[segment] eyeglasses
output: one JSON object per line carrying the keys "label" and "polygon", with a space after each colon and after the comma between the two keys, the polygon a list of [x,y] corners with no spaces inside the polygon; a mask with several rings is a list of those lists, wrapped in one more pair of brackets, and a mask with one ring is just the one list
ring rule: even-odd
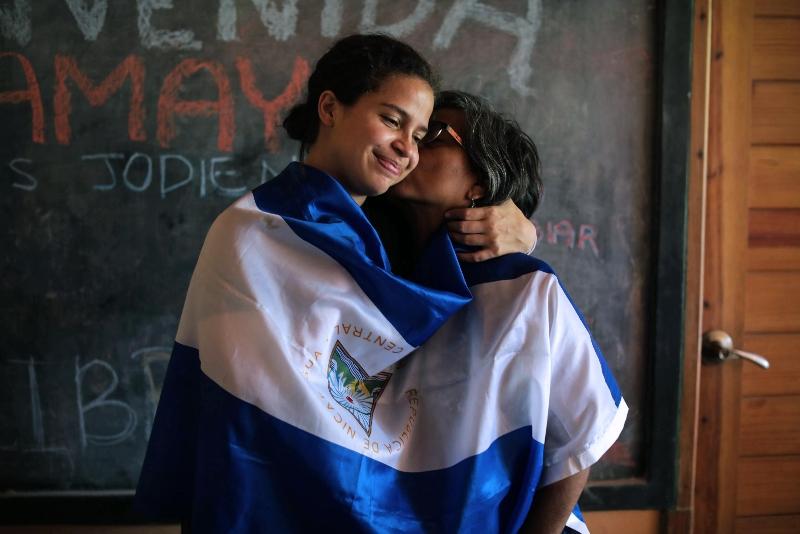
{"label": "eyeglasses", "polygon": [[461,136],[448,124],[442,121],[432,120],[429,123],[428,130],[424,137],[420,140],[420,144],[423,145],[429,144],[435,140],[445,131],[456,141],[459,146],[463,147],[463,142]]}

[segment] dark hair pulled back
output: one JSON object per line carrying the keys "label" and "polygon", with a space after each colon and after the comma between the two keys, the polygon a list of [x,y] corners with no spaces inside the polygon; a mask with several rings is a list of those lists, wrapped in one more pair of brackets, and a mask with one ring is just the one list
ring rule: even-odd
{"label": "dark hair pulled back", "polygon": [[478,201],[477,205],[492,205],[511,199],[526,216],[530,217],[537,207],[543,194],[543,185],[540,174],[540,161],[537,149],[532,139],[522,130],[517,122],[506,118],[495,110],[482,98],[459,91],[441,91],[436,100],[434,109],[453,109],[463,111],[465,120],[464,147],[473,168],[479,176],[487,194]]}
{"label": "dark hair pulled back", "polygon": [[365,93],[377,90],[385,79],[393,75],[406,75],[415,76],[427,82],[435,92],[438,84],[434,71],[428,62],[409,45],[383,34],[356,34],[338,40],[318,61],[308,81],[306,101],[291,108],[283,123],[289,137],[301,141],[301,156],[315,142],[319,131],[319,119],[317,111],[317,104],[322,91],[331,90],[338,100],[348,106],[353,104]]}

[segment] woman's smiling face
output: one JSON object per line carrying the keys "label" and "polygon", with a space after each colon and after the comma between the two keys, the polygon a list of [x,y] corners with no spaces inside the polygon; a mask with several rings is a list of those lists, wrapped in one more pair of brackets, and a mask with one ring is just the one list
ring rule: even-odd
{"label": "woman's smiling face", "polygon": [[351,107],[336,101],[327,106],[321,97],[320,112],[322,121],[330,120],[332,151],[334,155],[330,167],[325,170],[338,179],[358,203],[362,202],[364,197],[382,194],[395,184],[401,181],[416,167],[419,160],[418,143],[426,132],[434,101],[433,91],[427,82],[418,77],[405,75],[394,75],[385,79],[377,90],[365,93]]}

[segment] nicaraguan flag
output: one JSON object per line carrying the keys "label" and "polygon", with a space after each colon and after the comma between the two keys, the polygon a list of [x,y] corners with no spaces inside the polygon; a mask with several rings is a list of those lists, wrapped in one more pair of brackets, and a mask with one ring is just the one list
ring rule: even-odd
{"label": "nicaraguan flag", "polygon": [[[373,416],[385,387],[385,370],[409,354],[471,298],[447,236],[439,233],[428,277],[414,284],[394,275],[377,234],[360,209],[336,180],[310,167],[294,162],[280,175],[234,203],[217,218],[207,236],[191,280],[138,487],[135,506],[139,513],[154,519],[179,519],[191,513],[194,530],[213,532],[263,532],[304,520],[298,508],[286,508],[281,502],[306,505],[308,497],[294,492],[308,487],[281,448],[303,447],[300,441],[280,437],[288,428],[321,443],[335,444],[342,433],[371,432]],[[332,360],[349,380],[358,380],[358,389],[327,380],[325,370]],[[335,405],[348,419],[332,422],[327,400]],[[316,469],[336,458],[332,456],[302,467]],[[351,442],[348,449],[358,451],[362,444]]]}
{"label": "nicaraguan flag", "polygon": [[[513,532],[523,523],[539,486],[560,480],[593,464],[618,437],[628,408],[578,312],[547,265],[521,254],[462,267],[475,300],[462,308],[469,295],[444,232],[431,249],[441,252],[427,286],[411,284],[391,275],[379,242],[356,205],[332,179],[296,164],[284,173],[227,209],[213,225],[193,276],[137,492],[137,508],[152,519],[175,520],[189,514],[196,532]],[[577,508],[566,526],[587,532]]]}
{"label": "nicaraguan flag", "polygon": [[[477,510],[484,531],[516,531],[523,524],[538,488],[558,481],[582,471],[598,461],[620,435],[628,410],[613,376],[583,318],[551,268],[542,261],[519,253],[475,264],[462,263],[463,272],[473,294],[473,302],[453,316],[427,343],[412,355],[401,371],[425,401],[426,410],[418,416],[420,439],[429,424],[441,434],[424,441],[431,452],[419,451],[420,457],[429,457],[436,448],[436,439],[453,445],[439,450],[447,456],[438,461],[440,466],[458,465],[467,461],[491,466],[484,472],[473,472],[466,484],[481,488],[481,481],[492,481],[498,496],[497,503]],[[577,504],[565,527],[584,534],[589,532]],[[430,423],[425,420],[437,410],[448,415]]]}

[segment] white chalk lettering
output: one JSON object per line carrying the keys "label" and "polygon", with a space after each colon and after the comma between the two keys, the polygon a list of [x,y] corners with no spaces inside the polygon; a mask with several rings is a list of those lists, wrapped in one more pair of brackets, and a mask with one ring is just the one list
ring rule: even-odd
{"label": "white chalk lettering", "polygon": [[87,8],[85,0],[65,0],[86,40],[95,41],[103,27],[105,20],[107,9],[107,0],[94,0],[93,4],[91,8]]}
{"label": "white chalk lettering", "polygon": [[[145,191],[150,185],[152,181],[152,168],[153,166],[151,158],[145,154],[136,152],[132,155],[125,164],[123,171],[123,181],[130,190],[137,192]],[[143,158],[146,165],[146,170],[143,181],[140,185],[136,185],[131,182],[129,178],[129,172],[137,158]]]}
{"label": "white chalk lettering", "polygon": [[237,15],[234,0],[221,0],[219,6],[217,17],[217,38],[222,41],[233,41],[237,40],[236,27],[236,19]]}
{"label": "white chalk lettering", "polygon": [[[159,158],[161,193],[161,199],[165,198],[167,193],[189,184],[194,180],[194,167],[188,159],[178,154],[163,154]],[[188,171],[186,177],[175,183],[167,185],[167,165],[168,161],[179,161]]]}
{"label": "white chalk lettering", "polygon": [[0,451],[28,454],[41,454],[52,470],[54,458],[63,460],[68,468],[68,478],[73,475],[75,468],[72,452],[68,448],[61,446],[47,445],[43,416],[40,390],[36,368],[37,362],[32,358],[25,360],[8,360],[8,363],[25,365],[27,369],[27,379],[30,397],[32,436],[33,445],[20,444],[18,439],[9,444],[4,442],[0,447]]}
{"label": "white chalk lettering", "polygon": [[240,173],[236,170],[230,169],[223,171],[216,168],[217,164],[225,163],[233,160],[231,157],[215,157],[210,159],[210,166],[209,177],[214,187],[220,191],[222,195],[230,197],[238,197],[242,195],[247,191],[247,187],[243,186],[234,188],[226,187],[219,184],[217,178],[222,175],[229,177],[238,177]]}
{"label": "white chalk lettering", "polygon": [[[261,20],[270,35],[279,41],[284,41],[295,35],[298,15],[297,0],[285,0],[281,9],[276,8],[274,0],[251,0],[258,12]],[[227,41],[237,40],[236,24],[237,14],[234,0],[221,0],[218,12],[217,31],[218,40]]]}
{"label": "white chalk lettering", "polygon": [[206,165],[205,160],[201,160],[201,170],[200,197],[203,198],[206,196],[206,181],[207,177],[206,174]]}
{"label": "white chalk lettering", "polygon": [[145,437],[149,438],[152,428],[155,413],[163,384],[156,382],[154,371],[154,367],[159,366],[166,366],[169,360],[171,351],[170,347],[164,346],[154,346],[138,349],[131,354],[131,358],[140,360],[148,388],[146,395],[147,402],[150,408],[145,424]]}
{"label": "white chalk lettering", "polygon": [[409,16],[402,20],[392,24],[380,26],[376,24],[378,0],[365,0],[361,19],[360,30],[363,32],[380,32],[389,34],[399,38],[408,35],[413,32],[417,25],[428,17],[432,13],[435,6],[433,0],[418,0],[417,4],[413,11]]}
{"label": "white chalk lettering", "polygon": [[10,360],[10,363],[21,364],[27,366],[28,385],[30,397],[31,415],[31,425],[35,449],[40,450],[44,448],[45,444],[45,437],[42,413],[40,391],[34,360],[31,356],[28,360]]}
{"label": "white chalk lettering", "polygon": [[34,191],[38,185],[37,179],[32,175],[20,169],[18,165],[19,163],[32,164],[33,160],[22,158],[17,158],[9,162],[8,166],[11,171],[26,179],[28,183],[16,182],[12,182],[11,186],[26,191]]}
{"label": "white chalk lettering", "polygon": [[[236,166],[237,159],[227,156],[203,158],[195,160],[179,153],[149,154],[137,152],[129,156],[119,153],[102,153],[82,155],[81,159],[85,161],[101,160],[107,171],[107,177],[99,177],[91,187],[95,191],[112,191],[121,182],[126,190],[138,193],[143,193],[152,187],[159,190],[160,198],[164,199],[171,193],[188,187],[202,199],[216,190],[220,196],[237,198],[259,183],[263,183],[277,176],[278,172],[264,158],[252,165],[260,165],[260,174],[255,167],[252,173]],[[32,161],[19,158],[8,164],[10,169],[27,180],[18,180],[12,186],[29,191],[34,190],[38,185],[36,178],[22,168],[22,164],[32,164]],[[197,187],[192,186],[195,182],[199,182]]]}
{"label": "white chalk lettering", "polygon": [[20,47],[28,44],[32,38],[31,21],[31,6],[29,1],[25,0],[14,0],[14,4],[13,8],[4,7],[0,6],[0,31],[5,39],[15,39]]}
{"label": "white chalk lettering", "polygon": [[137,0],[138,16],[138,28],[141,41],[144,47],[151,48],[168,49],[172,48],[179,49],[199,50],[203,47],[201,42],[194,39],[194,33],[189,30],[163,30],[154,28],[151,20],[154,10],[173,9],[173,0]]}
{"label": "white chalk lettering", "polygon": [[268,161],[261,159],[261,182],[262,184],[278,175],[278,173],[266,162]]}
{"label": "white chalk lettering", "polygon": [[321,15],[321,35],[324,37],[332,38],[337,36],[341,30],[343,9],[342,0],[325,0],[324,6]]}
{"label": "white chalk lettering", "polygon": [[[89,444],[101,446],[109,446],[123,442],[132,435],[137,423],[137,416],[134,410],[124,402],[117,400],[108,400],[107,397],[116,390],[119,380],[115,370],[108,363],[95,359],[80,367],[78,356],[75,360],[75,377],[80,436],[83,449]],[[94,410],[103,408],[112,408],[123,411],[125,418],[125,423],[121,431],[108,434],[90,432],[87,428],[86,414]],[[111,382],[102,393],[85,405],[83,399],[83,383],[86,372],[94,367],[99,367],[105,370],[111,377]]]}
{"label": "white chalk lettering", "polygon": [[95,184],[92,189],[104,191],[113,189],[116,185],[117,181],[115,169],[111,164],[111,159],[124,159],[124,155],[117,153],[109,153],[107,154],[95,154],[82,156],[82,160],[89,160],[102,159],[104,162],[109,173],[110,179],[110,183],[100,184]]}
{"label": "white chalk lettering", "polygon": [[433,41],[433,47],[437,49],[448,48],[457,32],[466,21],[470,20],[517,37],[517,44],[508,64],[507,71],[509,75],[511,88],[523,95],[531,95],[533,91],[528,84],[532,71],[530,64],[533,50],[541,24],[542,0],[528,0],[526,16],[522,17],[482,4],[477,0],[456,0],[445,17],[444,21]]}

